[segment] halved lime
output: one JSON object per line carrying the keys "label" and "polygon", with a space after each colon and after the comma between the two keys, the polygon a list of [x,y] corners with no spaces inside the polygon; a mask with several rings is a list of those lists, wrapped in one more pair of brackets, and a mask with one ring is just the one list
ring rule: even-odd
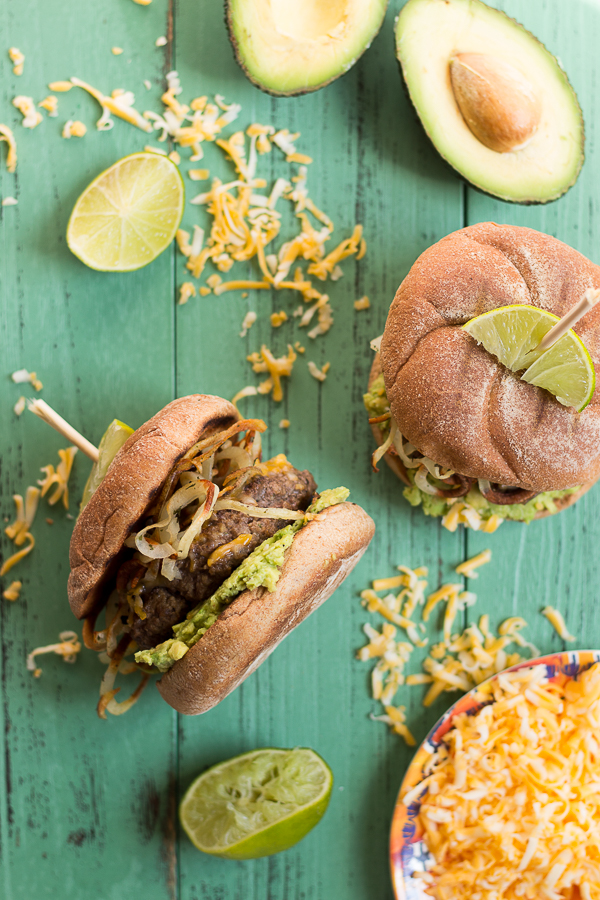
{"label": "halved lime", "polygon": [[123,158],[99,175],[79,197],[72,212],[67,229],[67,243],[72,252],[87,265],[95,270],[119,272],[131,271],[147,265],[168,247],[174,237],[182,217],[184,201],[184,189],[182,177],[176,165],[165,156],[148,152],[140,152]]}
{"label": "halved lime", "polygon": [[251,859],[270,855],[286,850],[302,839],[321,819],[328,805],[333,783],[332,772],[320,756],[308,748],[282,749],[266,748],[250,752],[215,765],[196,779],[185,794],[180,806],[180,821],[193,844],[204,853],[232,859]]}
{"label": "halved lime", "polygon": [[579,412],[591,401],[595,387],[595,375],[593,362],[583,342],[574,331],[570,330],[546,351],[536,349],[544,336],[559,320],[557,316],[536,307],[525,305],[513,305],[499,308],[474,318],[462,326],[471,336],[502,363],[514,372],[522,372],[522,380],[547,390],[563,405],[573,407]]}
{"label": "halved lime", "polygon": [[132,428],[116,419],[111,422],[102,438],[98,448],[99,452],[99,460],[94,463],[84,489],[80,510],[84,508],[103,480],[110,465],[119,450],[133,432]]}

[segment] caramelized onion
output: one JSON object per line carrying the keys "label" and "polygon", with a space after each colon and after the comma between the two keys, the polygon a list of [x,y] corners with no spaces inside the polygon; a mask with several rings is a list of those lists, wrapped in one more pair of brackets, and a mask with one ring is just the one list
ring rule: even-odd
{"label": "caramelized onion", "polygon": [[514,488],[498,484],[493,484],[480,478],[479,483],[479,490],[483,497],[489,502],[498,505],[510,505],[526,503],[537,496],[537,492],[520,488]]}

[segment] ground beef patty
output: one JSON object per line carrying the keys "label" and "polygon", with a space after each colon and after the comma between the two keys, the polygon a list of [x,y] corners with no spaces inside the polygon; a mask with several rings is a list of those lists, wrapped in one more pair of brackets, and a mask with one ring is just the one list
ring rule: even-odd
{"label": "ground beef patty", "polygon": [[[290,522],[280,519],[262,519],[232,510],[220,510],[214,514],[192,544],[188,558],[178,564],[180,576],[169,585],[142,594],[147,619],[135,621],[132,634],[141,649],[150,648],[172,636],[172,626],[184,618],[186,612],[212,595],[217,588],[257,546]],[[235,499],[248,505],[285,508],[293,510],[306,509],[316,490],[314,479],[308,471],[298,471],[289,464],[255,476],[246,483],[241,493],[234,493]],[[214,551],[234,542],[208,566],[209,560]],[[173,603],[166,602],[165,594],[173,596]],[[160,591],[160,597],[153,598]]]}

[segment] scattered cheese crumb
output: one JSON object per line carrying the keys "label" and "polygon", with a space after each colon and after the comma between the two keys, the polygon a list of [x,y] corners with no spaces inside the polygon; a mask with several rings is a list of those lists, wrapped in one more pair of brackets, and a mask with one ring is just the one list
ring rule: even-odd
{"label": "scattered cheese crumb", "polygon": [[136,4],[144,6],[151,5],[149,4],[153,1],[151,0],[133,0]]}
{"label": "scattered cheese crumb", "polygon": [[13,581],[5,591],[4,589],[3,595],[4,599],[8,600],[12,602],[18,600],[22,586],[22,581]]}
{"label": "scattered cheese crumb", "polygon": [[297,352],[301,354],[305,353],[305,347],[301,345],[299,341],[294,342],[294,347]]}
{"label": "scattered cheese crumb", "polygon": [[10,47],[8,53],[10,58],[14,65],[13,69],[13,73],[18,76],[23,74],[24,63],[25,57],[23,53],[16,47]]}
{"label": "scattered cheese crumb", "polygon": [[22,415],[26,407],[26,398],[23,396],[21,396],[16,403],[13,408],[14,409],[14,413],[18,416]]}
{"label": "scattered cheese crumb", "polygon": [[[132,92],[119,89],[114,90],[110,97],[78,78],[72,77],[70,81],[72,86],[80,87],[97,100],[102,110],[102,115],[96,124],[97,130],[110,130],[115,123],[111,118],[111,114],[124,120],[146,132],[150,132],[154,129],[150,121],[139,114],[134,107],[135,97]],[[56,85],[50,85],[50,89],[57,90]]]}
{"label": "scattered cheese crumb", "polygon": [[361,298],[354,301],[354,307],[356,311],[364,310],[370,308],[370,302],[369,297],[365,295]]}
{"label": "scattered cheese crumb", "polygon": [[14,383],[31,383],[36,391],[41,391],[43,387],[42,382],[37,377],[35,372],[30,372],[25,369],[21,369],[12,373],[11,378]]}
{"label": "scattered cheese crumb", "polygon": [[242,330],[240,333],[240,337],[245,337],[250,329],[257,319],[257,313],[254,311],[248,311],[245,316],[242,323]]}
{"label": "scattered cheese crumb", "polygon": [[180,288],[180,294],[178,302],[179,305],[183,305],[187,303],[190,297],[196,296],[196,289],[194,285],[190,282],[184,282]]}
{"label": "scattered cheese crumb", "polygon": [[205,180],[209,178],[210,173],[208,169],[188,169],[188,175],[192,181],[196,181]]}
{"label": "scattered cheese crumb", "polygon": [[23,116],[22,126],[31,130],[42,122],[42,116],[36,109],[32,98],[20,94],[13,99],[12,104],[20,111]]}
{"label": "scattered cheese crumb", "polygon": [[237,393],[232,399],[232,403],[237,409],[237,404],[240,400],[250,396],[256,396],[258,392],[257,388],[253,386],[246,386]]}
{"label": "scattered cheese crumb", "polygon": [[67,92],[71,90],[74,85],[71,81],[56,81],[48,84],[48,88],[53,92]]}
{"label": "scattered cheese crumb", "polygon": [[123,48],[115,46],[111,48],[111,51],[113,55],[118,56],[116,55],[121,55],[124,51],[123,52]]}
{"label": "scattered cheese crumb", "polygon": [[288,429],[290,426],[290,420],[285,418],[279,422],[279,427],[282,429]]}
{"label": "scattered cheese crumb", "polygon": [[0,124],[0,142],[5,141],[8,145],[8,151],[6,161],[7,171],[10,173],[15,173],[17,162],[17,147],[13,132],[9,127],[3,124]]}
{"label": "scattered cheese crumb", "polygon": [[42,101],[38,103],[38,107],[43,108],[47,111],[50,117],[56,117],[58,114],[57,106],[58,108],[58,101],[55,95],[49,95]]}
{"label": "scattered cheese crumb", "polygon": [[277,328],[281,326],[285,322],[288,320],[287,314],[283,311],[272,313],[270,319],[272,327]]}
{"label": "scattered cheese crumb", "polygon": [[[168,42],[166,37],[164,36],[160,36],[155,42],[155,46],[157,47],[161,47],[165,46]],[[136,1],[139,2],[139,0]]]}
{"label": "scattered cheese crumb", "polygon": [[16,198],[10,196],[5,198],[2,201],[2,207],[15,206],[19,203],[18,202]]}
{"label": "scattered cheese crumb", "polygon": [[199,289],[199,294],[202,296],[206,296],[210,294],[211,292],[210,288],[209,288],[205,286],[201,286]]}
{"label": "scattered cheese crumb", "polygon": [[321,370],[317,366],[313,361],[308,361],[308,368],[311,375],[316,379],[322,382],[326,380],[327,373],[330,364],[328,362]]}
{"label": "scattered cheese crumb", "polygon": [[150,145],[145,145],[143,149],[147,152],[155,153],[160,155],[167,156],[167,150],[163,148]]}
{"label": "scattered cheese crumb", "polygon": [[151,80],[145,79],[143,82],[143,83],[147,90],[151,90],[152,85],[150,81]]}
{"label": "scattered cheese crumb", "polygon": [[560,637],[567,642],[574,642],[577,638],[570,634],[567,628],[562,614],[556,609],[551,606],[546,606],[542,611],[542,613],[550,622]]}
{"label": "scattered cheese crumb", "polygon": [[77,120],[68,120],[65,124],[62,131],[62,137],[68,139],[72,137],[84,137],[87,131],[85,124]]}
{"label": "scattered cheese crumb", "polygon": [[455,572],[460,575],[462,575],[466,578],[478,578],[478,573],[474,570],[487,563],[491,560],[491,550],[487,549],[474,557],[465,561],[456,567]]}
{"label": "scattered cheese crumb", "polygon": [[66,631],[59,634],[59,643],[36,648],[27,655],[27,670],[32,672],[35,678],[39,678],[42,673],[41,668],[37,668],[34,661],[35,657],[42,654],[53,653],[62,656],[65,662],[70,663],[75,663],[82,646],[76,633],[71,631]]}
{"label": "scattered cheese crumb", "polygon": [[179,165],[181,161],[181,157],[179,153],[176,151],[171,151],[168,155],[168,157],[171,161],[177,165]]}

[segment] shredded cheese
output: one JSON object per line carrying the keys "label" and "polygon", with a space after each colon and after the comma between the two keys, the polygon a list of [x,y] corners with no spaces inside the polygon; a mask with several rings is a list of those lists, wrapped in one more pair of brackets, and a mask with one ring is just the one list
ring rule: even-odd
{"label": "shredded cheese", "polygon": [[320,369],[317,366],[312,360],[307,363],[310,374],[317,380],[321,382],[325,381],[327,376],[327,372],[330,364],[328,363]]}
{"label": "shredded cheese", "polygon": [[275,312],[271,314],[270,319],[272,327],[277,328],[281,326],[285,322],[289,319],[285,311],[281,310],[280,312]]}
{"label": "shredded cheese", "polygon": [[74,458],[77,452],[77,447],[72,446],[58,451],[60,461],[56,468],[52,465],[48,465],[41,468],[41,470],[45,475],[44,479],[37,481],[41,488],[41,496],[44,497],[48,492],[52,486],[56,486],[54,491],[48,499],[49,505],[54,505],[62,498],[64,508],[68,510],[69,504],[68,482],[72,468]]}
{"label": "shredded cheese", "polygon": [[240,333],[240,337],[245,337],[252,326],[256,322],[257,318],[257,313],[254,311],[248,311],[245,316],[242,323],[242,330]]}
{"label": "shredded cheese", "polygon": [[478,573],[474,570],[487,563],[491,560],[491,550],[487,549],[474,557],[465,561],[456,567],[455,572],[460,575],[462,575],[466,578],[478,578]]}
{"label": "shredded cheese", "polygon": [[17,47],[11,47],[8,51],[10,59],[13,64],[13,73],[18,76],[23,74],[25,56]]}
{"label": "shredded cheese", "polygon": [[369,297],[365,295],[361,298],[354,301],[354,309],[358,311],[368,309],[370,308],[370,302]]}
{"label": "shredded cheese", "polygon": [[111,51],[113,55],[118,56],[116,55],[121,55],[123,52],[123,48],[115,46],[111,48]]}
{"label": "shredded cheese", "polygon": [[22,95],[14,97],[12,103],[21,113],[23,117],[22,125],[26,128],[33,129],[42,122],[42,115],[36,110],[33,98]]}
{"label": "shredded cheese", "polygon": [[42,673],[41,668],[36,667],[34,660],[36,656],[49,653],[54,653],[63,657],[65,663],[74,663],[82,646],[76,633],[72,631],[64,631],[59,634],[59,643],[44,646],[36,648],[27,655],[27,669],[33,673],[34,677],[39,678]]}
{"label": "shredded cheese", "polygon": [[258,393],[271,393],[273,401],[280,402],[283,398],[283,392],[280,378],[290,376],[297,356],[292,346],[288,344],[288,354],[276,359],[266,345],[262,345],[260,352],[251,353],[247,358],[255,372],[260,373],[269,372],[269,377],[258,386]]}
{"label": "shredded cheese", "polygon": [[[95,98],[102,108],[102,115],[96,124],[97,130],[109,130],[114,126],[114,122],[111,118],[111,114],[128,122],[144,131],[149,132],[153,130],[151,123],[137,112],[133,106],[136,98],[132,92],[119,89],[114,90],[110,97],[78,78],[72,76],[70,80],[72,85],[81,88]],[[50,90],[58,90],[55,84],[50,86]]]}
{"label": "shredded cheese", "polygon": [[155,44],[156,47],[161,47],[165,46],[168,42],[166,37],[164,36],[160,36],[160,37],[156,39]]}
{"label": "shredded cheese", "polygon": [[48,87],[52,92],[67,92],[71,90],[74,85],[69,81],[57,81],[49,84]]}
{"label": "shredded cheese", "polygon": [[452,727],[427,765],[425,779],[402,798],[406,804],[420,798],[418,821],[435,864],[414,875],[425,882],[426,893],[441,900],[518,900],[525,897],[553,899],[600,896],[600,822],[597,799],[600,746],[597,735],[600,718],[600,665],[595,664],[575,678],[549,683],[544,665],[502,675],[479,696],[484,706],[477,715],[457,714]]}
{"label": "shredded cheese", "polygon": [[26,407],[26,398],[23,396],[21,396],[13,407],[14,413],[18,416],[22,415]]}
{"label": "shredded cheese", "polygon": [[279,428],[284,429],[288,429],[290,426],[290,420],[286,418],[284,418],[280,420],[279,424]]}
{"label": "shredded cheese", "polygon": [[7,171],[10,173],[15,173],[17,162],[17,147],[13,132],[9,127],[3,124],[0,124],[0,142],[5,141],[8,146],[8,151],[6,161]]}
{"label": "shredded cheese", "polygon": [[179,305],[183,305],[187,303],[190,297],[196,296],[196,289],[192,282],[184,282],[180,287],[180,293],[178,303]]}
{"label": "shredded cheese", "polygon": [[9,57],[11,61],[14,65],[13,69],[13,73],[18,76],[23,75],[23,66],[25,58],[24,54],[16,47],[11,47],[8,51]]}
{"label": "shredded cheese", "polygon": [[546,606],[542,611],[542,613],[550,622],[560,637],[567,642],[574,642],[577,638],[570,634],[567,628],[562,614],[556,609],[551,606]]}
{"label": "shredded cheese", "polygon": [[6,207],[13,206],[17,205],[18,203],[17,199],[13,197],[5,197],[2,201],[2,207]]}
{"label": "shredded cheese", "polygon": [[187,174],[192,181],[197,181],[204,180],[208,179],[210,174],[208,169],[190,169]]}
{"label": "shredded cheese", "polygon": [[22,581],[13,581],[8,588],[4,590],[3,595],[4,599],[13,602],[19,598],[22,587]]}
{"label": "shredded cheese", "polygon": [[48,113],[49,117],[57,117],[58,113],[58,101],[55,95],[48,95],[45,99],[38,103],[38,107],[45,109]]}
{"label": "shredded cheese", "polygon": [[65,124],[62,131],[62,137],[68,139],[72,137],[84,137],[87,131],[85,124],[77,120],[68,120]]}
{"label": "shredded cheese", "polygon": [[25,369],[21,369],[12,373],[11,378],[14,383],[30,383],[36,391],[41,391],[43,387],[42,382],[37,377],[36,372],[30,372]]}

